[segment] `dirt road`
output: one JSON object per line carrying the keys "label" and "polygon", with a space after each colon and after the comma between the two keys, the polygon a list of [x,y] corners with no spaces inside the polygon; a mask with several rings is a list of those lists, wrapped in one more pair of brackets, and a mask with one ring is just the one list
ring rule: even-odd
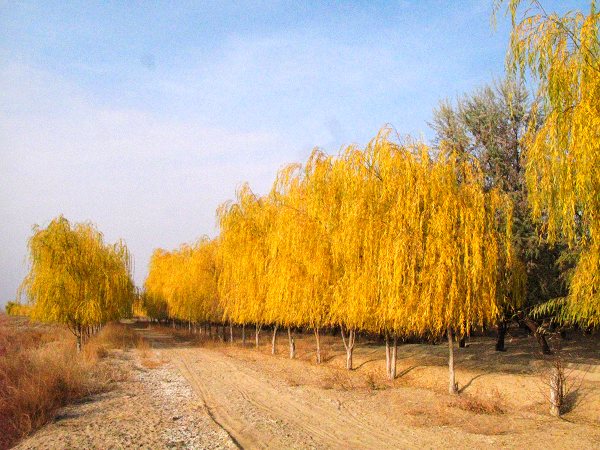
{"label": "dirt road", "polygon": [[593,426],[575,426],[530,413],[520,413],[516,416],[477,415],[454,408],[439,408],[440,396],[428,390],[406,386],[399,389],[345,388],[354,381],[336,368],[316,367],[301,361],[290,361],[250,350],[229,350],[186,346],[162,331],[142,331],[162,359],[170,360],[189,383],[203,404],[207,413],[217,425],[227,432],[233,443],[242,448],[480,448],[516,447],[547,448],[549,441],[559,447],[576,442],[578,448],[592,448],[600,442],[600,430]]}

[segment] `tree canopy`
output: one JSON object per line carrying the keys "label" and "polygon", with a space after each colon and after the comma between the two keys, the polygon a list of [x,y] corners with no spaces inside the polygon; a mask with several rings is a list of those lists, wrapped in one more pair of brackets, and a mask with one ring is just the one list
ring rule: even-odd
{"label": "tree canopy", "polygon": [[550,244],[563,239],[581,252],[570,283],[570,290],[562,316],[565,321],[594,326],[600,325],[600,47],[599,34],[600,14],[592,0],[588,14],[578,11],[568,13],[563,16],[548,14],[537,1],[523,18],[519,13],[520,0],[512,0],[507,4],[513,25],[507,62],[510,71],[530,74],[537,84],[536,100],[533,105],[534,117],[541,117],[540,121],[532,121],[524,137],[526,177],[533,217],[540,222]]}
{"label": "tree canopy", "polygon": [[66,218],[61,216],[51,221],[45,229],[35,225],[33,234],[28,243],[29,251],[30,271],[24,280],[20,289],[21,294],[27,296],[33,307],[31,314],[32,318],[42,321],[64,323],[77,335],[81,335],[81,328],[101,324],[130,315],[135,293],[135,288],[130,274],[131,260],[127,248],[122,241],[112,244],[105,244],[101,233],[90,223],[71,224]]}

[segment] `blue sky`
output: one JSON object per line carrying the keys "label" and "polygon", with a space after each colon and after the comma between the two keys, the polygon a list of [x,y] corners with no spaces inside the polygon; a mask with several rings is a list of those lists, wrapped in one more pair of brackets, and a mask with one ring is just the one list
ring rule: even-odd
{"label": "blue sky", "polygon": [[[384,124],[392,124],[400,134],[431,139],[427,122],[440,99],[455,97],[503,76],[509,21],[501,15],[495,30],[490,23],[492,1],[396,1],[382,2],[34,2],[0,2],[0,304],[12,299],[26,271],[26,243],[34,223],[44,225],[61,213],[72,220],[95,222],[110,242],[123,237],[136,258],[136,280],[141,286],[151,252],[155,247],[171,248],[205,234],[215,235],[215,207],[234,196],[236,188],[246,180],[259,194],[267,191],[281,165],[304,160],[316,145],[333,154],[344,144],[368,142]],[[586,9],[586,2],[543,2],[547,9]]]}

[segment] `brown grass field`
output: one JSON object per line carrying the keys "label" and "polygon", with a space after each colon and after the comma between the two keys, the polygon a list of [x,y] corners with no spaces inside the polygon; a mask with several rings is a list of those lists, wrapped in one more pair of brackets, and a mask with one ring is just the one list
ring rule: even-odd
{"label": "brown grass field", "polygon": [[112,325],[105,327],[99,335],[89,341],[81,355],[77,355],[73,335],[64,328],[52,325],[30,323],[28,319],[0,314],[0,448],[8,448],[15,442],[53,419],[61,407],[98,393],[111,389],[113,384],[123,379],[126,374],[108,359],[110,349],[133,346],[141,339],[125,326]]}

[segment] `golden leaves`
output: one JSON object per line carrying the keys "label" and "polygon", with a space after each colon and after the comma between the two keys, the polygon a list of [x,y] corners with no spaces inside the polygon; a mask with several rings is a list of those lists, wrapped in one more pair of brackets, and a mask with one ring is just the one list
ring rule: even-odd
{"label": "golden leaves", "polygon": [[218,210],[220,222],[219,252],[222,272],[219,281],[219,293],[226,318],[239,323],[274,323],[280,325],[318,327],[336,324],[348,329],[404,333],[437,333],[450,326],[465,332],[472,326],[492,321],[498,311],[498,303],[507,301],[513,286],[501,279],[510,272],[512,211],[509,199],[496,191],[484,192],[482,170],[472,161],[458,161],[452,156],[431,160],[427,147],[421,144],[400,145],[387,139],[388,130],[384,130],[363,150],[351,145],[334,158],[315,150],[304,166],[292,165],[280,171],[269,196],[258,198],[245,185],[238,193],[237,202],[223,205]]}
{"label": "golden leaves", "polygon": [[533,216],[540,221],[550,243],[563,239],[582,252],[571,285],[571,290],[563,318],[571,322],[593,325],[600,323],[600,266],[598,253],[600,248],[600,43],[598,34],[600,15],[592,2],[591,11],[587,16],[578,11],[561,16],[548,14],[538,5],[538,13],[519,22],[515,21],[519,1],[513,0],[510,4],[513,26],[508,58],[509,67],[514,71],[529,72],[538,82],[538,98],[534,111],[534,118],[524,139],[526,164],[526,177]]}
{"label": "golden leaves", "polygon": [[68,220],[61,216],[52,221],[47,228],[34,227],[34,233],[29,242],[31,268],[20,289],[21,294],[26,294],[33,306],[32,315],[37,320],[66,323],[70,326],[85,326],[99,324],[125,316],[130,313],[135,291],[130,272],[131,260],[125,245],[122,241],[112,245],[104,244],[102,236],[92,224],[86,223],[71,225]]}
{"label": "golden leaves", "polygon": [[160,249],[155,250],[151,258],[148,277],[145,282],[144,305],[147,312],[151,317],[160,318],[166,315],[180,320],[197,322],[221,320],[222,313],[220,308],[217,290],[218,273],[216,248],[216,242],[204,237],[191,246],[183,244],[179,249],[169,252]]}

